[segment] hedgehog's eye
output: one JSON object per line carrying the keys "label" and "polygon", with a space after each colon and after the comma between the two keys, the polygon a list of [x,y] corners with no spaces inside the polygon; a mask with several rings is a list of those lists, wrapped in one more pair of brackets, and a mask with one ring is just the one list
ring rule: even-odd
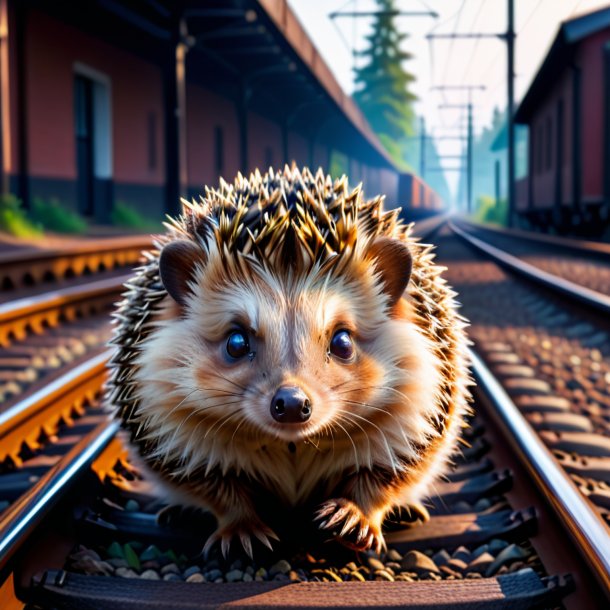
{"label": "hedgehog's eye", "polygon": [[331,354],[343,360],[348,360],[352,358],[354,351],[354,345],[349,331],[343,329],[335,332],[331,340],[329,350]]}
{"label": "hedgehog's eye", "polygon": [[241,330],[236,330],[231,333],[227,340],[226,349],[227,353],[231,358],[238,359],[250,354],[250,347],[247,334]]}

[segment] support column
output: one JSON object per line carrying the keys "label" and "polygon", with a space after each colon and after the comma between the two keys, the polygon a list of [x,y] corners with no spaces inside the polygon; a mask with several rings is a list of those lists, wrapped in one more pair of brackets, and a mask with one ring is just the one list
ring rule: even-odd
{"label": "support column", "polygon": [[27,62],[25,45],[26,17],[27,8],[24,2],[17,1],[14,5],[16,26],[17,76],[17,96],[18,102],[17,125],[18,149],[18,175],[17,194],[26,208],[30,208],[29,169],[29,154],[27,120],[27,99],[26,76]]}
{"label": "support column", "polygon": [[185,66],[186,54],[188,49],[186,41],[186,22],[179,14],[175,17],[172,29],[172,40],[168,52],[167,61],[164,67],[164,101],[166,152],[166,206],[168,213],[173,214],[180,213],[180,197],[187,197],[188,183],[186,127],[186,83]]}
{"label": "support column", "polygon": [[603,128],[604,130],[603,167],[607,170],[603,172],[603,206],[605,209],[605,217],[607,220],[610,216],[610,171],[606,168],[610,168],[610,43],[606,43],[604,47],[604,107]]}
{"label": "support column", "polygon": [[508,215],[507,222],[509,227],[514,225],[515,217],[515,135],[514,112],[514,46],[515,40],[514,17],[514,0],[508,0],[507,5],[508,10],[506,39],[507,47],[507,124],[508,146],[508,182],[507,186],[508,204]]}

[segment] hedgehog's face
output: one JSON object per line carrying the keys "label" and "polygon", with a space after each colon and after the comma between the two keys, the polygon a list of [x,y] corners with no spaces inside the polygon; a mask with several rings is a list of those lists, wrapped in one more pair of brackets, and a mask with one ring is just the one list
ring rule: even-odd
{"label": "hedgehog's face", "polygon": [[[160,262],[161,280],[177,304],[144,349],[138,381],[151,383],[146,396],[158,396],[157,412],[148,414],[150,427],[158,426],[153,433],[170,437],[184,454],[211,442],[227,447],[246,440],[264,443],[277,439],[288,442],[327,439],[351,449],[352,440],[381,422],[393,418],[392,405],[405,400],[400,396],[408,389],[405,384],[416,382],[424,348],[413,326],[399,310],[405,306],[400,299],[408,281],[411,260],[406,246],[384,237],[371,245],[369,254],[351,263],[349,269],[333,277],[313,272],[291,280],[258,266],[244,263],[228,267],[217,253],[204,254],[202,248],[189,241],[172,242],[163,250]],[[141,411],[149,409],[143,396]]]}

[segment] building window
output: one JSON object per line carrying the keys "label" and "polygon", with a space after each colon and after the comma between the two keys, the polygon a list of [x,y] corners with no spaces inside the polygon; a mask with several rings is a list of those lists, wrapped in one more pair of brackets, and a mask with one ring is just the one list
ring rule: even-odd
{"label": "building window", "polygon": [[549,115],[546,122],[546,169],[547,171],[551,169],[552,159],[552,121]]}
{"label": "building window", "polygon": [[224,171],[224,134],[222,126],[216,126],[214,129],[214,148],[215,170],[217,176],[221,176]]}
{"label": "building window", "polygon": [[264,157],[265,169],[268,169],[269,167],[273,167],[273,150],[271,146],[266,146],[264,152]]}
{"label": "building window", "polygon": [[157,167],[158,158],[157,149],[157,117],[155,111],[148,112],[147,123],[148,149],[148,166],[149,170],[155,170]]}

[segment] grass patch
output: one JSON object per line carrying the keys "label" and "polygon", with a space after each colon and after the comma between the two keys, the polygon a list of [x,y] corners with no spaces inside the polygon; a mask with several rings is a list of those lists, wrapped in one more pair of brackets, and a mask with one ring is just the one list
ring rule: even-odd
{"label": "grass patch", "polygon": [[117,226],[132,229],[143,231],[149,231],[153,232],[162,230],[162,226],[161,222],[153,221],[143,215],[138,211],[125,202],[117,201],[114,206],[111,215],[112,223]]}
{"label": "grass patch", "polygon": [[507,199],[501,198],[496,206],[495,198],[488,196],[480,196],[477,200],[477,207],[472,219],[478,222],[495,224],[501,226],[507,226],[508,210]]}
{"label": "grass patch", "polygon": [[41,225],[46,229],[53,232],[69,234],[83,234],[87,229],[87,222],[78,214],[62,206],[59,201],[55,199],[45,200],[38,198],[33,198],[32,205],[29,215],[35,223]]}
{"label": "grass patch", "polygon": [[0,230],[4,231],[16,237],[23,238],[32,238],[41,237],[43,234],[42,228],[30,219],[23,208],[22,203],[15,195],[9,194],[0,196]]}

